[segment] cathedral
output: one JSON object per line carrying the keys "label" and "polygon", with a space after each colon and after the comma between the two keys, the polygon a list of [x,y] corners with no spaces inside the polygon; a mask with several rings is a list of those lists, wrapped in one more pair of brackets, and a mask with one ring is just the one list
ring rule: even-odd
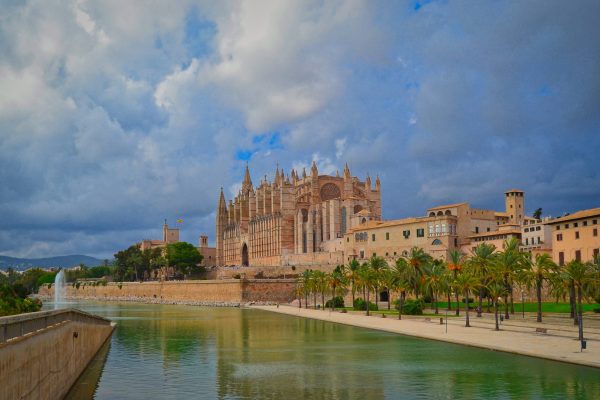
{"label": "cathedral", "polygon": [[304,169],[300,175],[294,170],[288,175],[277,167],[273,182],[269,182],[266,177],[254,188],[247,165],[241,188],[237,196],[227,202],[222,189],[219,197],[216,218],[216,263],[220,266],[282,266],[309,265],[321,262],[326,259],[328,263],[343,263],[343,237],[351,228],[368,222],[381,220],[381,183],[378,176],[373,189],[369,175],[362,181],[352,175],[346,164],[342,178],[338,173],[334,176],[320,174],[314,161],[308,176]]}

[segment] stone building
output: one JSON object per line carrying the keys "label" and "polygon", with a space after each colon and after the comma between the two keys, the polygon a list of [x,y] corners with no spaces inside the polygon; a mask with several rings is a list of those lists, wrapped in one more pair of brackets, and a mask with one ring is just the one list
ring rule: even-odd
{"label": "stone building", "polygon": [[179,228],[169,228],[168,224],[166,219],[165,219],[162,230],[163,234],[162,240],[150,240],[146,239],[142,240],[139,244],[141,250],[143,251],[147,249],[161,248],[171,243],[175,243],[179,242]]}
{"label": "stone building", "polygon": [[547,222],[553,228],[552,237],[552,250],[553,260],[559,265],[564,265],[570,261],[577,260],[584,262],[591,261],[600,254],[600,227],[599,223],[600,219],[600,208],[596,208],[579,211]]}
{"label": "stone building", "polygon": [[363,182],[352,176],[347,164],[342,176],[319,175],[317,167],[313,161],[309,176],[304,169],[300,175],[293,169],[289,176],[277,167],[273,183],[265,177],[256,188],[252,183],[249,170],[247,165],[241,188],[237,196],[227,203],[222,188],[218,202],[216,220],[216,248],[217,266],[278,266],[319,264],[325,261],[331,264],[343,262],[342,239],[345,233],[357,225],[381,220],[381,184],[378,177],[373,188],[369,175]]}

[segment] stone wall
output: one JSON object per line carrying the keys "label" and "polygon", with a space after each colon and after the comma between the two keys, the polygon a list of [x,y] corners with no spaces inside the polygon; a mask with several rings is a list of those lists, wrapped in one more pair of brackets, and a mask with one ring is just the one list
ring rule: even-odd
{"label": "stone wall", "polygon": [[[66,296],[70,298],[85,298],[119,300],[136,300],[161,301],[219,303],[227,303],[236,304],[254,301],[288,302],[293,300],[295,292],[295,279],[223,279],[221,280],[145,282],[137,282],[109,283],[105,286],[80,285],[79,289],[68,284]],[[54,290],[45,285],[39,289],[39,296],[53,296]]]}
{"label": "stone wall", "polygon": [[111,334],[113,327],[109,324],[97,324],[86,322],[68,320],[0,344],[0,399],[62,399],[97,352]]}

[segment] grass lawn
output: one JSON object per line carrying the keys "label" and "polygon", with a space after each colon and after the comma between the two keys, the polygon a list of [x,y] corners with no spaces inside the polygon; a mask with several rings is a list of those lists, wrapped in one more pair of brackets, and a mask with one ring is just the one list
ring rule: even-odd
{"label": "grass lawn", "polygon": [[[542,305],[542,312],[551,313],[570,313],[570,303],[543,302]],[[600,309],[600,304],[587,304],[583,303],[582,306],[584,312],[590,312],[596,309]],[[527,302],[525,305],[525,312],[537,312],[537,302]],[[522,303],[518,302],[514,303],[515,312],[522,312]],[[447,302],[438,302],[438,306],[441,310],[447,308]],[[470,309],[475,309],[479,303],[475,302],[470,304]],[[483,311],[487,311],[487,303],[484,299],[483,306]],[[460,303],[461,310],[465,309],[465,303]],[[455,310],[456,302],[452,302],[453,311]],[[504,305],[500,305],[500,309],[504,309]],[[493,310],[492,305],[489,309]],[[426,306],[430,306],[428,303]]]}

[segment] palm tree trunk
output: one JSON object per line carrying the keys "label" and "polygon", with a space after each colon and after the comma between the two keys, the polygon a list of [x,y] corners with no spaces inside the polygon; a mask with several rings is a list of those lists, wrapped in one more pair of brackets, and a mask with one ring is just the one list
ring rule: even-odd
{"label": "palm tree trunk", "polygon": [[306,292],[305,295],[305,308],[308,309],[308,292]]}
{"label": "palm tree trunk", "polygon": [[495,330],[498,331],[499,331],[498,313],[498,305],[497,300],[494,301],[495,319]]}
{"label": "palm tree trunk", "polygon": [[332,286],[332,297],[331,304],[332,302],[331,307],[332,311],[335,311],[335,286]]}
{"label": "palm tree trunk", "polygon": [[317,309],[317,293],[316,290],[313,294],[313,298],[314,302],[313,307],[314,305],[314,309]]}
{"label": "palm tree trunk", "polygon": [[579,328],[579,339],[580,341],[584,340],[583,333],[583,329],[582,308],[582,291],[581,286],[578,286],[577,293],[578,310]]}
{"label": "palm tree trunk", "polygon": [[321,307],[322,305],[322,310],[325,310],[325,291],[324,289],[321,293],[322,300]]}
{"label": "palm tree trunk", "polygon": [[298,301],[299,299],[299,307],[301,310],[302,306],[302,296],[299,296]]}
{"label": "palm tree trunk", "polygon": [[435,306],[435,313],[436,315],[439,314],[438,304],[437,301],[436,292],[434,291],[432,291],[432,296]]}
{"label": "palm tree trunk", "polygon": [[510,297],[510,302],[511,314],[513,314],[513,316],[515,312],[514,309],[514,303],[513,288],[513,284],[511,280],[510,285],[510,290],[509,288]]}
{"label": "palm tree trunk", "polygon": [[482,313],[483,295],[483,290],[481,287],[479,290],[479,300],[477,312],[477,317],[482,317]]}
{"label": "palm tree trunk", "polygon": [[465,327],[470,327],[469,314],[469,305],[468,290],[465,290],[466,306],[466,322]]}
{"label": "palm tree trunk", "polygon": [[370,290],[367,290],[366,295],[366,315],[369,316],[370,314],[369,300]]}
{"label": "palm tree trunk", "polygon": [[536,288],[537,304],[537,322],[541,323],[542,321],[542,278],[538,276],[536,280]]}
{"label": "palm tree trunk", "polygon": [[460,315],[460,311],[459,294],[457,289],[456,294],[456,300],[457,306],[455,315],[458,316]]}
{"label": "palm tree trunk", "polygon": [[510,290],[509,287],[508,281],[508,277],[505,276],[504,281],[505,286],[507,291],[504,297],[505,309],[505,318],[506,320],[510,319],[509,310],[509,302],[508,300],[509,294],[508,294]]}
{"label": "palm tree trunk", "polygon": [[573,281],[571,281],[569,291],[570,289],[570,294],[571,312],[571,316],[574,320],[574,325],[578,325],[578,315],[576,307],[576,295],[575,286]]}
{"label": "palm tree trunk", "polygon": [[391,291],[388,287],[387,289],[388,299],[388,311],[391,310]]}
{"label": "palm tree trunk", "polygon": [[447,293],[447,301],[448,307],[447,305],[447,310],[452,310],[451,299],[451,295],[449,290]]}
{"label": "palm tree trunk", "polygon": [[352,279],[351,282],[352,301],[352,305],[354,308],[355,296],[355,290],[354,279]]}
{"label": "palm tree trunk", "polygon": [[402,292],[399,299],[399,315],[398,319],[401,320],[402,318],[402,312],[404,300],[404,296],[405,296],[404,292]]}

